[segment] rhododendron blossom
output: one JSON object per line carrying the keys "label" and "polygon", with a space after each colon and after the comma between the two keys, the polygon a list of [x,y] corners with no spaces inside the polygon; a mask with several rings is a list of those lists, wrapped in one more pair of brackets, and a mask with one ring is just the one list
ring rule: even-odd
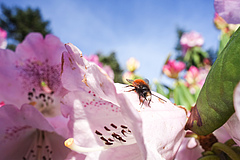
{"label": "rhododendron blossom", "polygon": [[62,109],[62,113],[70,118],[68,126],[71,131],[71,138],[66,141],[64,145],[77,152],[86,154],[88,159],[172,159],[174,156],[184,136],[185,132],[183,129],[186,121],[186,114],[184,110],[176,106],[163,96],[156,93],[155,94],[167,101],[163,102],[154,96],[149,107],[145,102],[141,109],[137,93],[133,92],[126,92],[130,90],[124,84],[114,84],[113,82],[103,70],[94,64],[88,62],[82,55],[81,51],[71,44],[67,44],[66,47],[68,51],[63,53],[62,81],[64,87],[70,91],[62,100],[63,105]]}
{"label": "rhododendron blossom", "polygon": [[196,88],[197,89],[203,88],[202,87],[204,83],[209,70],[207,67],[203,67],[199,69],[197,67],[193,66],[191,66],[184,77],[185,81],[186,79],[186,85],[191,89],[189,90],[195,92]]}
{"label": "rhododendron blossom", "polygon": [[133,72],[140,67],[140,62],[138,61],[133,57],[132,57],[128,59],[126,63],[126,64],[128,71]]}
{"label": "rhododendron blossom", "polygon": [[17,106],[21,106],[22,104],[27,103],[32,105],[38,109],[44,116],[51,117],[61,115],[60,110],[60,98],[67,92],[62,86],[60,78],[60,74],[61,68],[60,64],[61,62],[61,54],[65,49],[63,43],[56,37],[52,35],[46,35],[45,39],[41,34],[37,33],[30,33],[23,42],[18,45],[15,52],[8,50],[0,50],[0,79],[1,87],[0,94],[1,100],[3,100],[5,104],[13,104]]}
{"label": "rhododendron blossom", "polygon": [[[67,136],[67,130],[62,129],[61,125],[63,126],[66,125],[66,121],[62,121],[61,118],[51,118],[51,120],[47,120],[39,111],[30,105],[26,104],[20,107],[17,107],[13,105],[5,105],[0,108],[0,151],[1,159],[7,160],[8,159],[21,159],[25,160],[36,159],[55,159],[60,160],[65,159],[67,155],[72,151],[68,149],[63,145],[64,140]],[[56,125],[56,123],[62,123],[60,125]]]}
{"label": "rhododendron blossom", "polygon": [[188,49],[192,48],[193,47],[201,47],[203,45],[204,41],[203,37],[198,32],[192,31],[191,32],[183,33],[183,34],[180,39],[180,43],[182,47],[183,53],[183,55],[185,55]]}
{"label": "rhododendron blossom", "polygon": [[7,36],[7,32],[1,28],[0,29],[0,50],[1,48],[4,49],[7,47],[7,41],[6,40]]}
{"label": "rhododendron blossom", "polygon": [[180,73],[184,68],[185,70],[185,65],[186,67],[185,63],[179,61],[171,60],[170,60],[163,66],[163,70],[162,70],[164,74],[165,74],[170,78],[176,78],[174,79],[178,78],[179,71]]}
{"label": "rhododendron blossom", "polygon": [[90,62],[93,62],[103,69],[109,76],[111,79],[114,79],[114,73],[111,67],[107,65],[103,65],[99,60],[99,57],[96,55],[92,55],[88,56],[84,56],[84,58]]}
{"label": "rhododendron blossom", "polygon": [[240,17],[239,13],[240,7],[240,1],[238,0],[215,0],[214,2],[214,6],[216,11],[220,16],[224,18],[227,23],[232,24],[240,24]]}
{"label": "rhododendron blossom", "polygon": [[219,13],[215,13],[214,19],[214,23],[217,29],[221,30],[223,33],[226,33],[230,35],[230,36],[237,30],[240,25],[238,24],[228,24],[222,17],[217,14]]}

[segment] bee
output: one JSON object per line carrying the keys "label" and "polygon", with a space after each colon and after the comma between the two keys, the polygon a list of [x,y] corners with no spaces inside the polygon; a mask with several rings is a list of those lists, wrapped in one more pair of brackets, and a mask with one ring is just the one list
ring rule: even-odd
{"label": "bee", "polygon": [[131,84],[126,87],[134,87],[134,88],[126,92],[128,92],[135,91],[138,95],[139,96],[140,106],[141,104],[143,105],[146,100],[148,102],[148,106],[150,107],[150,103],[152,99],[152,95],[165,102],[167,101],[153,94],[152,93],[149,86],[149,81],[147,79],[141,80],[143,79],[137,79],[133,80],[129,79],[125,79]]}

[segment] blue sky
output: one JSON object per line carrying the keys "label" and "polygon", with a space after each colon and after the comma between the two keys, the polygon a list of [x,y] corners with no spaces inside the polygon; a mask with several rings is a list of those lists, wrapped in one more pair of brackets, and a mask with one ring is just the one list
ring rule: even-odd
{"label": "blue sky", "polygon": [[218,37],[220,33],[213,25],[214,9],[214,0],[209,0],[205,1],[199,0],[115,0],[77,0],[73,1],[53,0],[30,0],[8,0],[3,3],[9,7],[16,6],[24,8],[28,6],[34,8],[38,7],[40,9],[44,19],[51,22],[50,26],[54,35],[58,36],[63,43],[71,42],[84,52],[83,54],[88,55],[100,52],[107,54],[111,53],[112,51],[116,52],[118,61],[123,69],[127,69],[125,65],[128,58],[133,57],[139,60],[141,65],[137,73],[147,78],[151,81],[155,78],[159,78],[159,74],[168,53],[175,53],[174,48],[177,42],[177,35],[176,31],[177,27],[183,28],[187,31],[195,30],[204,36],[205,42],[203,48],[207,49],[211,48],[217,51],[218,43]]}

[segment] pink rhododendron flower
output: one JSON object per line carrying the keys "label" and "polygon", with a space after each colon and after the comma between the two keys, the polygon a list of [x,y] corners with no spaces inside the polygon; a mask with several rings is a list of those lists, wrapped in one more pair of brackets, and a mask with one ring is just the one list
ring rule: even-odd
{"label": "pink rhododendron flower", "polygon": [[5,49],[7,46],[7,41],[6,40],[7,36],[7,32],[1,28],[0,29],[0,48]]}
{"label": "pink rhododendron flower", "polygon": [[[26,104],[18,108],[13,105],[5,105],[0,108],[0,151],[1,159],[7,160],[8,159],[53,159],[62,160],[66,158],[67,154],[71,152],[70,150],[66,148],[63,144],[64,140],[67,136],[66,130],[62,130],[62,126],[66,125],[66,121],[62,121],[60,117],[53,118],[49,121],[36,109],[30,105]],[[61,125],[54,125],[57,123],[61,123]]]}
{"label": "pink rhododendron flower", "polygon": [[7,33],[4,29],[0,28],[0,37],[1,37],[6,39],[7,37]]}
{"label": "pink rhododendron flower", "polygon": [[49,117],[53,117],[61,114],[60,109],[60,98],[67,92],[62,86],[60,78],[61,66],[60,67],[61,59],[61,55],[65,48],[62,42],[56,37],[52,35],[46,35],[45,39],[41,34],[37,33],[30,33],[25,39],[24,41],[17,46],[15,53],[9,50],[0,50],[0,80],[1,86],[0,95],[1,99],[7,104],[13,104],[17,106],[21,106],[22,104],[27,103],[32,105],[38,109],[43,115]]}
{"label": "pink rhododendron flower", "polygon": [[90,62],[94,62],[96,64],[100,67],[101,67],[102,69],[103,65],[99,60],[99,57],[97,55],[93,54],[94,55],[84,56],[84,58]]}
{"label": "pink rhododendron flower", "polygon": [[238,145],[239,147],[240,145],[240,132],[239,134],[240,126],[240,83],[238,83],[238,84],[235,88],[233,96],[233,100],[234,104],[235,112],[224,125],[224,126],[228,131],[232,138]]}
{"label": "pink rhododendron flower", "polygon": [[133,57],[132,57],[128,59],[126,63],[126,64],[128,71],[133,72],[140,67],[140,62],[138,61]]}
{"label": "pink rhododendron flower", "polygon": [[193,66],[191,66],[184,77],[184,78],[186,81],[187,88],[188,86],[192,92],[195,93],[195,90],[198,89],[202,88],[203,84],[204,84],[205,80],[210,68],[209,69],[206,65],[206,67],[203,67],[199,69],[197,67]]}
{"label": "pink rhododendron flower", "polygon": [[201,47],[203,45],[204,41],[203,37],[198,32],[192,31],[190,32],[185,33],[181,36],[180,43],[182,47],[183,53],[184,56],[186,54],[187,50],[193,47]]}
{"label": "pink rhododendron flower", "polygon": [[239,12],[240,8],[240,1],[238,0],[215,0],[214,2],[214,6],[216,11],[219,15],[220,16],[224,18],[227,23],[232,24],[239,24],[240,22],[240,16]]}
{"label": "pink rhododendron flower", "polygon": [[71,44],[66,44],[67,52],[63,52],[63,65],[62,78],[63,86],[70,91],[62,100],[63,105],[62,109],[62,113],[70,118],[68,125],[71,131],[71,138],[66,141],[65,145],[77,152],[86,154],[88,159],[158,159],[173,159],[176,152],[185,134],[184,127],[186,120],[186,115],[185,111],[172,104],[170,101],[161,95],[153,93],[167,101],[163,102],[153,96],[149,107],[146,102],[142,107],[139,104],[139,96],[134,92],[125,92],[130,89],[122,84],[115,84],[102,69],[95,64],[88,62],[82,55],[81,51]]}
{"label": "pink rhododendron flower", "polygon": [[221,16],[220,17],[218,13],[215,13],[214,19],[214,23],[217,29],[221,30],[225,33],[226,33],[228,29],[227,28],[228,24]]}
{"label": "pink rhododendron flower", "polygon": [[221,30],[223,33],[226,33],[230,36],[237,30],[240,25],[238,24],[229,24],[220,16],[216,13],[215,12],[214,23],[217,29]]}
{"label": "pink rhododendron flower", "polygon": [[114,80],[114,72],[110,66],[108,65],[104,65],[102,69],[107,73],[110,78]]}
{"label": "pink rhododendron flower", "polygon": [[96,55],[92,55],[88,56],[84,56],[84,58],[90,62],[93,62],[103,69],[109,76],[111,79],[114,79],[114,73],[111,67],[107,65],[103,65],[99,60],[99,57]]}
{"label": "pink rhododendron flower", "polygon": [[184,62],[177,61],[173,60],[169,60],[166,65],[163,66],[163,73],[167,75],[168,77],[173,78],[178,78],[179,71],[180,73],[184,68],[185,70],[185,66],[186,66]]}

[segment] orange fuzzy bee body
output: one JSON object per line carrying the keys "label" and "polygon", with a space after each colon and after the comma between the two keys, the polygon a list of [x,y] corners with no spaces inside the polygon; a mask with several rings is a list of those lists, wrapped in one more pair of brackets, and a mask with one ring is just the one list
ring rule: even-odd
{"label": "orange fuzzy bee body", "polygon": [[166,101],[159,97],[151,93],[151,92],[150,88],[148,84],[148,80],[137,79],[133,80],[129,79],[125,79],[130,83],[132,83],[126,87],[135,87],[127,92],[134,91],[138,94],[140,102],[140,104],[142,104],[143,105],[146,100],[148,102],[148,106],[150,106],[150,103],[152,99],[152,95],[153,95],[158,98],[166,102]]}

